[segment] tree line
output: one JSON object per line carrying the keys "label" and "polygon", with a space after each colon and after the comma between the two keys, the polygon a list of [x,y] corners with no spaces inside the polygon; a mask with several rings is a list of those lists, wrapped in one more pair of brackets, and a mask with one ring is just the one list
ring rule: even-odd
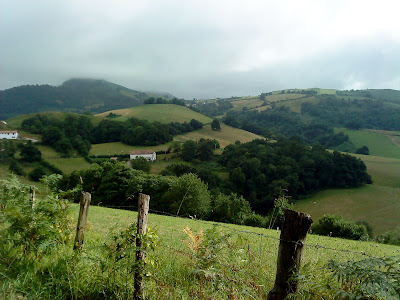
{"label": "tree line", "polygon": [[31,133],[42,134],[42,143],[52,147],[64,157],[69,157],[75,153],[82,156],[87,156],[91,148],[91,144],[114,142],[121,142],[130,145],[137,145],[150,146],[162,144],[171,141],[173,136],[202,128],[203,124],[199,121],[193,119],[189,122],[180,123],[174,122],[167,124],[131,118],[124,122],[105,119],[96,125],[93,124],[88,116],[80,115],[67,114],[63,120],[43,114],[38,114],[34,116],[26,119],[21,123],[21,128]]}

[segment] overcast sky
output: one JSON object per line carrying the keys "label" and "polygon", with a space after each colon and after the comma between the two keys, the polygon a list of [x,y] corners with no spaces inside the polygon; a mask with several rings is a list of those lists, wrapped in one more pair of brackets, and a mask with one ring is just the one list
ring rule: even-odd
{"label": "overcast sky", "polygon": [[71,78],[95,78],[104,79],[133,89],[165,91],[186,99],[255,95],[265,92],[286,88],[307,88],[314,87],[344,89],[385,88],[400,89],[400,0],[329,1],[321,0],[308,1],[262,0],[237,1],[233,0],[175,0],[84,1],[40,0],[0,0],[0,90],[24,84],[45,84],[58,85]]}

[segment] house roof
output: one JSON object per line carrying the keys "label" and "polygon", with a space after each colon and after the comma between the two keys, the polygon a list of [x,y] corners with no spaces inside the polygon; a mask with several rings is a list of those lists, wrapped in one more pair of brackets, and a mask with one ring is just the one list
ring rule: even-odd
{"label": "house roof", "polygon": [[18,131],[0,131],[0,135],[2,133],[18,133]]}
{"label": "house roof", "polygon": [[156,152],[149,150],[138,150],[136,151],[132,151],[131,150],[130,155],[137,155],[152,154]]}

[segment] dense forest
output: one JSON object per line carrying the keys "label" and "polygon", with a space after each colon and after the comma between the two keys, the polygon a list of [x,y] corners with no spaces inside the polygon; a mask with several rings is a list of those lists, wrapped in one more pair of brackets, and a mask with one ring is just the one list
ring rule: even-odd
{"label": "dense forest", "polygon": [[[367,174],[365,165],[360,159],[337,152],[330,153],[320,145],[315,145],[311,148],[301,141],[294,139],[288,139],[273,143],[263,140],[257,140],[247,143],[237,143],[226,147],[222,155],[213,155],[213,149],[218,146],[211,140],[189,141],[185,142],[179,152],[184,160],[191,161],[192,165],[180,164],[174,164],[165,169],[161,175],[153,175],[142,173],[136,173],[140,178],[132,179],[132,171],[128,168],[114,166],[108,162],[104,165],[94,164],[90,170],[75,172],[70,175],[65,175],[60,188],[64,189],[76,186],[79,182],[80,175],[84,180],[85,189],[98,195],[96,200],[108,205],[124,205],[123,203],[131,193],[140,191],[152,195],[153,208],[174,214],[175,204],[171,205],[169,201],[177,201],[172,197],[163,198],[171,188],[171,176],[180,177],[184,176],[190,182],[185,182],[186,190],[196,194],[196,185],[203,187],[198,180],[206,184],[207,195],[229,195],[234,194],[248,202],[251,208],[261,214],[266,215],[274,206],[275,199],[286,193],[297,199],[308,196],[317,191],[328,188],[338,188],[355,187],[371,183],[371,177]],[[199,213],[212,215],[212,206],[202,207]],[[217,174],[221,172],[229,172],[229,179],[221,180]],[[124,172],[113,172],[114,168],[124,168]],[[181,191],[178,199],[182,199],[185,193]],[[195,176],[191,178],[193,185],[188,178],[189,174]],[[105,167],[108,173],[100,173]],[[187,213],[196,213],[196,210],[191,210]]]}
{"label": "dense forest", "polygon": [[26,85],[0,91],[0,119],[6,119],[17,115],[47,111],[60,111],[83,112],[88,111],[96,113],[122,108],[130,107],[143,104],[144,100],[148,97],[146,93],[136,91],[102,80],[78,79],[72,79],[65,82],[60,86],[40,85]]}
{"label": "dense forest", "polygon": [[348,136],[341,133],[335,134],[333,127],[323,120],[314,120],[310,122],[304,121],[299,114],[292,112],[288,107],[282,106],[281,106],[259,112],[257,110],[245,111],[229,111],[223,121],[228,125],[242,129],[271,138],[280,138],[297,137],[309,144],[319,143],[328,148],[332,148],[341,144],[349,140]]}
{"label": "dense forest", "polygon": [[202,123],[193,119],[189,122],[180,123],[176,122],[165,124],[158,122],[152,122],[131,118],[124,122],[107,119],[102,120],[99,124],[93,125],[90,118],[84,115],[67,114],[63,120],[43,114],[37,114],[32,117],[25,119],[22,123],[21,128],[31,133],[42,134],[42,143],[52,147],[64,157],[69,157],[75,153],[82,156],[87,156],[90,150],[92,144],[112,142],[122,142],[129,145],[134,145],[151,146],[166,143],[172,140],[173,136],[202,128]]}
{"label": "dense forest", "polygon": [[301,113],[312,117],[320,122],[324,122],[333,126],[340,127],[346,127],[350,129],[361,129],[359,128],[389,130],[400,131],[400,106],[385,105],[384,101],[370,100],[371,99],[361,100],[356,99],[352,100],[339,99],[329,96],[323,96],[319,102],[315,103],[302,103],[301,108]]}

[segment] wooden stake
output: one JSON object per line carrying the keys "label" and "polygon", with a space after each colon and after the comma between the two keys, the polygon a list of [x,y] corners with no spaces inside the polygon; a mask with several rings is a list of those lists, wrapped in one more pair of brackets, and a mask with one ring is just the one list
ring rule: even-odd
{"label": "wooden stake", "polygon": [[80,208],[77,226],[77,229],[73,248],[74,250],[78,249],[78,250],[82,248],[84,239],[84,235],[87,223],[88,212],[91,200],[91,194],[87,192],[82,192],[81,198],[80,201]]}
{"label": "wooden stake", "polygon": [[298,273],[300,266],[304,242],[308,231],[313,221],[310,215],[286,209],[284,213],[284,222],[280,237],[279,253],[278,253],[276,277],[274,287],[269,293],[267,299],[278,300],[285,299],[288,294],[297,292],[298,283],[296,276]]}
{"label": "wooden stake", "polygon": [[31,202],[32,210],[34,210],[35,204],[35,190],[31,185],[30,189],[31,195]]}
{"label": "wooden stake", "polygon": [[147,249],[143,249],[143,245],[142,236],[147,232],[148,216],[150,197],[149,195],[142,194],[140,193],[138,197],[138,214],[137,231],[136,246],[137,248],[136,253],[136,257],[137,267],[135,273],[135,280],[134,284],[135,292],[135,299],[142,300],[144,299],[143,274],[145,266],[145,259],[146,255],[145,250]]}

